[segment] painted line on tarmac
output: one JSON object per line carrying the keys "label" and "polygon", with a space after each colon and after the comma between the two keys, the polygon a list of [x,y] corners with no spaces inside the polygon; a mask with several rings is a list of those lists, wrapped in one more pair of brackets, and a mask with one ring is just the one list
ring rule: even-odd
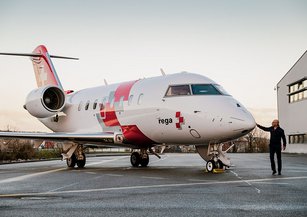
{"label": "painted line on tarmac", "polygon": [[84,173],[91,174],[98,174],[95,172],[86,172]]}
{"label": "painted line on tarmac", "polygon": [[211,180],[197,179],[187,179],[188,181],[197,182],[211,182],[216,181],[216,182],[219,180]]}
{"label": "painted line on tarmac", "polygon": [[72,186],[78,184],[78,182],[74,182],[76,183],[70,183],[72,184],[65,185],[61,187],[56,188],[49,191],[48,190],[48,194],[50,192],[54,192],[64,188]]}
{"label": "painted line on tarmac", "polygon": [[[44,175],[61,171],[65,170],[69,170],[71,169],[69,169],[65,167],[64,168],[60,168],[46,171],[42,172],[35,173],[26,175],[19,176],[6,179],[0,181],[0,184],[9,183],[14,182],[21,181],[38,176]],[[122,157],[124,156],[113,159],[107,160],[105,160],[101,161],[87,164],[87,166],[89,166],[106,163],[118,160],[124,158],[128,157],[126,156]],[[75,170],[77,171],[79,171],[80,170]],[[73,170],[71,170],[71,171],[75,171]]]}
{"label": "painted line on tarmac", "polygon": [[222,181],[214,182],[210,182],[188,183],[178,183],[170,184],[150,185],[130,186],[118,187],[102,188],[96,189],[92,189],[70,190],[64,191],[48,192],[26,193],[8,194],[4,194],[0,195],[0,198],[21,197],[30,196],[51,195],[71,194],[76,193],[87,193],[94,192],[115,191],[127,190],[144,189],[163,188],[180,187],[199,186],[216,185],[235,184],[248,182],[252,183],[257,182],[259,183],[262,182],[288,180],[302,180],[307,179],[307,176],[300,176],[298,177],[292,177],[272,178],[254,179],[244,180]]}
{"label": "painted line on tarmac", "polygon": [[234,171],[230,171],[231,173],[235,175],[238,179],[242,181],[256,190],[259,195],[261,192],[262,191],[258,188],[252,185],[249,181],[245,180],[241,177],[235,172]]}
{"label": "painted line on tarmac", "polygon": [[65,170],[67,170],[67,168],[60,168],[58,169],[50,170],[42,172],[35,173],[26,175],[19,176],[6,179],[0,181],[0,184],[7,183],[16,182],[18,181],[22,181],[26,179],[32,178],[37,176],[44,175],[60,171]]}
{"label": "painted line on tarmac", "polygon": [[125,175],[117,174],[105,174],[103,175],[114,177],[121,177]]}
{"label": "painted line on tarmac", "polygon": [[274,185],[289,185],[289,183],[285,183],[277,182],[278,183],[270,182],[252,182],[255,184],[261,184]]}
{"label": "painted line on tarmac", "polygon": [[141,176],[140,178],[147,179],[151,179],[160,180],[167,179],[162,177],[157,177],[145,176]]}

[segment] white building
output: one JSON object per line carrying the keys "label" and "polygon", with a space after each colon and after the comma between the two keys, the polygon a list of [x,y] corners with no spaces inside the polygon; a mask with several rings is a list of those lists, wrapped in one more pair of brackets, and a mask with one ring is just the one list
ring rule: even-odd
{"label": "white building", "polygon": [[285,130],[288,145],[287,148],[287,152],[303,153],[307,153],[307,50],[300,58],[277,84],[277,97],[278,115],[280,122],[281,127]]}

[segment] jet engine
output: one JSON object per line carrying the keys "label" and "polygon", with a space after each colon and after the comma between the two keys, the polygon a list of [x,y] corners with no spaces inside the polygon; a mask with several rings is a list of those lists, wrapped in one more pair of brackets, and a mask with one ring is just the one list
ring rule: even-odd
{"label": "jet engine", "polygon": [[50,117],[62,111],[65,105],[65,94],[62,89],[61,89],[56,86],[46,86],[39,88],[35,89],[28,94],[24,108],[33,116],[39,118],[45,118]]}

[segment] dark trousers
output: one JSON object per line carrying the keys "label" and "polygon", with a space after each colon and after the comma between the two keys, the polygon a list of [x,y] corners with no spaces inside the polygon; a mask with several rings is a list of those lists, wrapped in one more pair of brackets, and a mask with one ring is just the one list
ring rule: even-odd
{"label": "dark trousers", "polygon": [[276,169],[274,157],[275,153],[276,153],[277,157],[278,167],[278,172],[281,172],[282,167],[281,152],[281,147],[277,146],[270,146],[270,158],[272,171],[276,171]]}

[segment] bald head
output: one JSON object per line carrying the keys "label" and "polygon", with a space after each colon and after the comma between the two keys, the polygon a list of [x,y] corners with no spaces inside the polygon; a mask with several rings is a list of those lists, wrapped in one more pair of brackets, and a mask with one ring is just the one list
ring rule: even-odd
{"label": "bald head", "polygon": [[272,121],[272,125],[274,128],[279,127],[279,120],[276,119]]}

